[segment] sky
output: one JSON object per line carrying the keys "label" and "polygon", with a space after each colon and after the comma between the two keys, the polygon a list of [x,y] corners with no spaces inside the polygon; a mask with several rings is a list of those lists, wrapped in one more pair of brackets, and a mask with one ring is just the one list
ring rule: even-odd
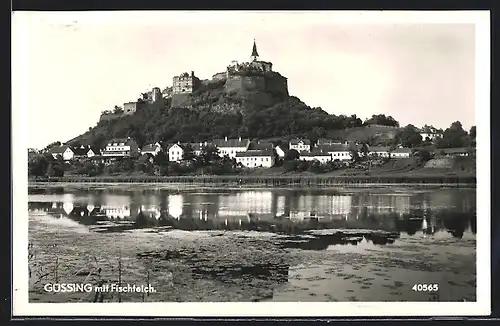
{"label": "sky", "polygon": [[78,13],[16,12],[13,16],[13,110],[25,109],[27,147],[42,148],[54,141],[67,141],[96,125],[101,112],[137,99],[144,92],[156,86],[162,88],[172,85],[173,76],[192,71],[201,79],[209,79],[213,74],[223,71],[232,60],[249,61],[254,38],[261,59],[273,62],[273,69],[288,78],[289,93],[312,107],[320,107],[329,113],[350,115],[355,114],[363,120],[374,114],[391,115],[403,125],[412,124],[418,127],[428,124],[445,129],[454,121],[461,121],[466,131],[475,123],[475,26],[471,22],[456,20],[446,24],[438,19],[407,19],[403,17],[342,16],[325,12],[310,13],[190,12],[121,13],[85,12]]}

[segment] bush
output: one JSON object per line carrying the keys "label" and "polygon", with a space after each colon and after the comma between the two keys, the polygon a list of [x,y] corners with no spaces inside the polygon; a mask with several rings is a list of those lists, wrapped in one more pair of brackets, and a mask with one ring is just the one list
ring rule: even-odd
{"label": "bush", "polygon": [[290,161],[285,161],[283,164],[283,165],[285,172],[289,172],[296,171],[298,166],[298,161],[294,160]]}

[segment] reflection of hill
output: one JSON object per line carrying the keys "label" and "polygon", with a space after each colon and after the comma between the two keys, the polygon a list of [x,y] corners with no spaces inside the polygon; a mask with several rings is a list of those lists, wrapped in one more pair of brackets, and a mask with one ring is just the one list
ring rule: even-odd
{"label": "reflection of hill", "polygon": [[[320,191],[315,192],[293,191],[263,191],[244,191],[227,194],[215,193],[172,193],[155,192],[141,193],[131,192],[105,193],[98,196],[52,195],[48,197],[61,199],[54,202],[30,202],[28,206],[29,210],[40,210],[56,217],[66,216],[85,225],[100,224],[104,221],[114,224],[127,225],[131,228],[166,226],[186,230],[256,230],[290,234],[299,234],[307,230],[324,229],[362,229],[396,231],[411,235],[422,232],[430,236],[441,230],[449,231],[450,235],[459,238],[469,232],[476,233],[475,209],[464,209],[474,204],[474,199],[470,199],[471,195],[461,192],[455,197],[445,192],[437,199],[432,199],[431,193],[401,194],[377,194],[357,193],[350,195],[326,194]],[[433,200],[457,208],[437,210],[432,206]],[[458,205],[456,197],[463,198],[463,205]]]}

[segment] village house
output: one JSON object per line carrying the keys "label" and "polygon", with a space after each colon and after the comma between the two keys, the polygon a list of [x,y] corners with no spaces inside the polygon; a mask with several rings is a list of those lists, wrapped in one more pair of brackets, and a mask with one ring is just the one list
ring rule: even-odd
{"label": "village house", "polygon": [[300,153],[300,160],[309,161],[318,161],[321,163],[325,163],[332,160],[332,156],[329,153],[325,152],[319,152],[321,151],[315,152],[310,152],[304,151]]}
{"label": "village house", "polygon": [[100,150],[93,148],[89,146],[82,145],[78,147],[73,147],[72,150],[74,153],[73,159],[77,159],[90,158],[100,154]]}
{"label": "village house", "polygon": [[293,149],[299,152],[299,153],[305,151],[310,152],[311,148],[311,145],[309,140],[307,139],[291,139],[289,143],[289,149],[291,150]]}
{"label": "village house", "polygon": [[161,151],[161,144],[158,142],[157,142],[153,144],[148,144],[144,146],[143,147],[141,150],[141,155],[148,154],[155,156]]}
{"label": "village house", "polygon": [[273,143],[269,142],[258,141],[256,142],[251,142],[248,150],[274,150],[274,146]]}
{"label": "village house", "polygon": [[326,145],[318,146],[318,149],[323,152],[327,153],[331,156],[332,160],[348,161],[352,159],[352,155],[349,146],[345,145],[337,144],[329,144],[331,145]]}
{"label": "village house", "polygon": [[433,141],[442,137],[442,134],[440,133],[423,132],[419,134],[421,135],[423,141],[430,140],[428,141]]}
{"label": "village house", "polygon": [[131,157],[140,154],[139,148],[135,140],[134,140],[129,137],[127,138],[119,138],[111,139],[106,145],[102,152],[102,156],[107,157]]}
{"label": "village house", "polygon": [[222,157],[227,155],[231,158],[235,158],[237,153],[247,151],[250,145],[250,139],[243,139],[240,137],[237,139],[228,139],[226,136],[225,139],[218,139],[213,141],[213,145],[215,145],[219,150],[219,155]]}
{"label": "village house", "polygon": [[74,153],[72,149],[69,146],[65,145],[60,145],[62,146],[58,146],[52,147],[49,151],[49,153],[54,157],[52,158],[57,159],[58,156],[62,156],[63,160],[68,161],[68,160],[72,160],[74,157]]}
{"label": "village house", "polygon": [[420,136],[421,136],[423,141],[430,140],[428,141],[433,141],[437,139],[442,138],[443,134],[437,129],[433,127],[424,127],[419,130]]}
{"label": "village house", "polygon": [[343,141],[330,139],[324,138],[319,138],[317,141],[316,145],[318,146],[327,145],[337,145],[344,144],[347,142]]}
{"label": "village house", "polygon": [[408,158],[411,156],[412,152],[410,148],[406,148],[400,147],[402,148],[398,148],[392,151],[391,152],[391,158]]}
{"label": "village house", "polygon": [[100,149],[96,147],[90,146],[87,152],[87,157],[91,158],[92,157],[101,155],[101,151]]}
{"label": "village house", "polygon": [[461,148],[446,148],[442,150],[442,153],[447,157],[467,156],[468,156],[471,154],[471,150],[467,148],[463,147]]}
{"label": "village house", "polygon": [[251,168],[261,167],[265,168],[269,168],[275,165],[275,156],[273,151],[269,150],[250,150],[248,151],[243,151],[235,153],[235,158],[237,163],[241,163],[244,167]]}
{"label": "village house", "polygon": [[169,145],[167,151],[168,151],[169,161],[174,162],[178,162],[182,161],[185,150],[185,146],[184,144],[176,143],[177,144],[173,144]]}
{"label": "village house", "polygon": [[287,144],[282,144],[275,147],[275,151],[279,158],[284,158],[289,149],[288,150]]}
{"label": "village house", "polygon": [[368,148],[368,156],[388,157],[390,157],[390,148],[388,147],[378,147],[374,146]]}
{"label": "village house", "polygon": [[201,155],[204,147],[209,145],[209,143],[205,141],[206,142],[192,143],[190,144],[194,155],[199,156]]}

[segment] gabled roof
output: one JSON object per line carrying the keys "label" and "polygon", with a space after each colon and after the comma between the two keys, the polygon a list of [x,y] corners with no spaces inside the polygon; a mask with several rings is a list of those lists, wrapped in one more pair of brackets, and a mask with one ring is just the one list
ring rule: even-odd
{"label": "gabled roof", "polygon": [[273,143],[269,142],[252,142],[249,148],[253,150],[272,150],[274,147]]}
{"label": "gabled roof", "polygon": [[131,138],[114,138],[110,140],[107,143],[108,146],[113,146],[114,143],[127,145],[136,144],[135,140]]}
{"label": "gabled roof", "polygon": [[350,151],[350,150],[349,146],[345,145],[337,144],[332,144],[330,145],[321,145],[317,147],[320,151],[327,152],[341,152]]}
{"label": "gabled roof", "polygon": [[289,144],[287,143],[282,143],[280,144],[275,146],[275,148],[279,148],[278,147],[282,150],[284,151],[288,151],[289,149]]}
{"label": "gabled roof", "polygon": [[157,150],[159,147],[161,150],[161,146],[158,144],[147,144],[142,147],[141,151],[148,152],[153,152]]}
{"label": "gabled roof", "polygon": [[272,151],[268,150],[251,150],[243,152],[238,152],[236,153],[236,157],[265,157],[274,156],[274,154]]}
{"label": "gabled roof", "polygon": [[78,156],[82,156],[87,155],[89,148],[90,147],[84,146],[83,145],[79,147],[75,147],[71,148],[74,154]]}
{"label": "gabled roof", "polygon": [[49,153],[54,154],[63,154],[67,149],[71,149],[69,150],[73,151],[69,146],[65,145],[61,145],[61,146],[52,147],[49,151]]}
{"label": "gabled roof", "polygon": [[190,144],[194,152],[195,151],[201,151],[203,147],[212,145],[208,142],[198,142],[196,143],[192,143]]}
{"label": "gabled roof", "polygon": [[186,149],[186,145],[184,144],[175,143],[173,144],[169,144],[167,148],[167,150],[169,150],[175,145],[179,146],[182,150],[185,150]]}
{"label": "gabled roof", "polygon": [[306,139],[293,139],[291,140],[290,141],[290,145],[298,145],[300,141],[301,142],[306,145],[310,145],[310,140]]}
{"label": "gabled roof", "polygon": [[90,146],[89,150],[92,150],[94,154],[98,155],[99,153],[100,155],[101,151],[99,148],[92,146]]}
{"label": "gabled roof", "polygon": [[317,145],[325,145],[340,144],[344,143],[344,141],[331,139],[323,138],[319,138],[317,141]]}
{"label": "gabled roof", "polygon": [[216,147],[223,148],[233,148],[235,147],[246,148],[250,145],[250,140],[248,139],[226,139],[228,140],[222,139],[217,139],[213,141],[213,143]]}
{"label": "gabled roof", "polygon": [[446,148],[442,150],[447,154],[458,153],[466,153],[470,151],[468,148],[462,147],[460,148]]}
{"label": "gabled roof", "polygon": [[398,148],[394,150],[390,153],[410,153],[413,151],[409,148]]}
{"label": "gabled roof", "polygon": [[303,152],[299,153],[301,157],[331,157],[331,155],[327,152],[315,151],[317,152]]}
{"label": "gabled roof", "polygon": [[390,147],[383,146],[385,147],[379,146],[375,146],[371,147],[368,147],[368,152],[389,152],[390,148]]}

